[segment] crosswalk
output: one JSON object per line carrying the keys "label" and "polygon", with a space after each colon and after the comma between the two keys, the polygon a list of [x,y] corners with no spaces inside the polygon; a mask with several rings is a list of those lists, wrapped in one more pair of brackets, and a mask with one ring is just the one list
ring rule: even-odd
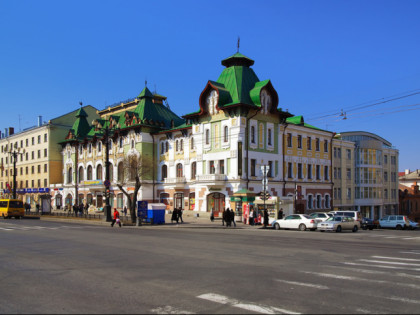
{"label": "crosswalk", "polygon": [[418,232],[419,231],[415,231],[411,234],[412,233],[406,233],[399,235],[378,234],[372,233],[365,233],[362,235],[364,239],[365,238],[375,238],[392,239],[411,240],[416,240],[420,241],[420,236]]}
{"label": "crosswalk", "polygon": [[23,225],[8,223],[1,223],[0,226],[0,232],[5,231],[3,232],[23,231],[34,230],[32,231],[41,230],[52,230],[73,229],[79,229],[83,227],[77,226],[64,225],[56,226],[52,226],[50,227],[37,225],[31,226],[33,225]]}
{"label": "crosswalk", "polygon": [[[356,258],[341,262],[322,266],[321,270],[314,268],[284,274],[273,278],[273,281],[281,284],[280,288],[286,292],[298,292],[302,297],[302,301],[306,302],[327,296],[335,302],[331,304],[326,301],[325,307],[329,307],[327,312],[369,314],[406,313],[417,313],[420,302],[419,294],[420,288],[420,250],[402,250],[391,255],[372,255],[365,257]],[[315,309],[310,310],[300,307],[298,302],[289,302],[286,297],[272,303],[278,305],[266,305],[215,292],[206,292],[195,296],[195,298],[209,303],[209,307],[223,313],[237,313],[236,309],[243,313],[264,314],[291,314],[312,313]],[[150,310],[150,313],[159,314],[186,314],[201,313],[203,310],[194,310],[167,306]],[[353,301],[361,300],[359,304],[345,304],[349,296],[353,297]],[[389,305],[403,306],[403,308],[389,309]],[[275,285],[271,285],[270,290],[275,290]],[[223,308],[213,307],[218,304]],[[305,297],[303,293],[310,295]],[[376,301],[371,303],[365,301]],[[340,303],[341,298],[345,299]],[[279,293],[280,298],[283,293]],[[330,307],[340,307],[335,309]]]}

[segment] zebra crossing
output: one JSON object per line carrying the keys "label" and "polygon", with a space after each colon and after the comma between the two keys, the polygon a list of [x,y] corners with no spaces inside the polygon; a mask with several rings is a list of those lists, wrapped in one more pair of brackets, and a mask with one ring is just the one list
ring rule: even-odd
{"label": "zebra crossing", "polygon": [[1,224],[0,222],[0,232],[4,232],[23,231],[27,231],[32,230],[30,231],[43,230],[53,230],[72,229],[79,229],[83,228],[80,226],[62,225],[58,226],[54,226],[28,225],[23,225],[19,224],[9,223],[2,222]]}

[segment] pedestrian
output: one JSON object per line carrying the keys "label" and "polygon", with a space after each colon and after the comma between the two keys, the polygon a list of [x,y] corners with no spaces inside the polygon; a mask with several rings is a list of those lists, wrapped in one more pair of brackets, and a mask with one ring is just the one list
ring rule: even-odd
{"label": "pedestrian", "polygon": [[28,203],[28,211],[30,215],[31,209],[31,205],[32,204]]}
{"label": "pedestrian", "polygon": [[181,223],[184,223],[182,216],[183,214],[183,210],[180,208],[178,208],[178,216],[181,221]]}
{"label": "pedestrian", "polygon": [[175,221],[178,223],[178,215],[177,208],[174,208],[173,213],[172,211],[171,222],[172,224],[174,220]]}
{"label": "pedestrian", "polygon": [[225,210],[223,207],[222,214],[222,226],[226,225],[225,224]]}
{"label": "pedestrian", "polygon": [[88,213],[89,205],[86,201],[85,210],[85,212]]}
{"label": "pedestrian", "polygon": [[231,213],[229,208],[227,208],[225,212],[225,217],[226,225],[227,227],[231,227]]}
{"label": "pedestrian", "polygon": [[283,210],[281,207],[280,210],[278,212],[278,219],[282,219],[283,217]]}
{"label": "pedestrian", "polygon": [[249,223],[252,227],[254,224],[254,213],[252,209],[251,210],[249,214]]}
{"label": "pedestrian", "polygon": [[124,206],[123,213],[124,211],[124,215],[126,218],[127,214],[127,206]]}
{"label": "pedestrian", "polygon": [[267,228],[268,223],[269,219],[268,213],[267,209],[264,209],[263,220],[264,218],[264,228]]}
{"label": "pedestrian", "polygon": [[214,208],[211,209],[210,218],[211,222],[214,222]]}
{"label": "pedestrian", "polygon": [[230,213],[231,213],[231,222],[233,223],[234,227],[236,227],[235,216],[235,211],[232,209]]}
{"label": "pedestrian", "polygon": [[36,213],[39,214],[40,207],[39,204],[36,204]]}
{"label": "pedestrian", "polygon": [[118,210],[115,208],[114,207],[113,220],[111,224],[111,227],[113,227],[115,223],[119,224],[119,227],[121,227],[120,216]]}

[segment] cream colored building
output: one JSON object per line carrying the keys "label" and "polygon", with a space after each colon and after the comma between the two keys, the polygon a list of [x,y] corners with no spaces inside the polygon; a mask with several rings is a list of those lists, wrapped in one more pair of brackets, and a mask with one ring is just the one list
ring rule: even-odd
{"label": "cream colored building", "polygon": [[[42,117],[38,117],[38,124],[14,134],[14,128],[9,128],[2,136],[0,140],[0,197],[11,198],[13,193],[13,172],[14,164],[12,152],[17,152],[16,159],[16,186],[17,198],[31,204],[33,210],[36,204],[42,206],[43,211],[50,211],[50,184],[62,183],[63,179],[62,174],[63,165],[62,163],[61,146],[57,143],[62,141],[75,119],[75,111],[45,122],[42,121]],[[96,109],[91,106],[86,106],[85,109],[92,117],[96,117]]]}

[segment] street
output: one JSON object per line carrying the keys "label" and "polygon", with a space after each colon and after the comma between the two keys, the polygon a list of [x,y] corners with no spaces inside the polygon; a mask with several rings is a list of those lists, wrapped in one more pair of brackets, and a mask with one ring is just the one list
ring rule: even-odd
{"label": "street", "polygon": [[107,224],[80,224],[66,221],[18,220],[0,220],[1,249],[0,254],[0,269],[2,301],[0,308],[1,314],[10,313],[150,313],[154,314],[235,313],[295,314],[300,313],[360,313],[420,313],[420,231],[381,230],[335,233],[263,229],[230,228],[213,225],[208,228],[172,225],[112,228]]}

